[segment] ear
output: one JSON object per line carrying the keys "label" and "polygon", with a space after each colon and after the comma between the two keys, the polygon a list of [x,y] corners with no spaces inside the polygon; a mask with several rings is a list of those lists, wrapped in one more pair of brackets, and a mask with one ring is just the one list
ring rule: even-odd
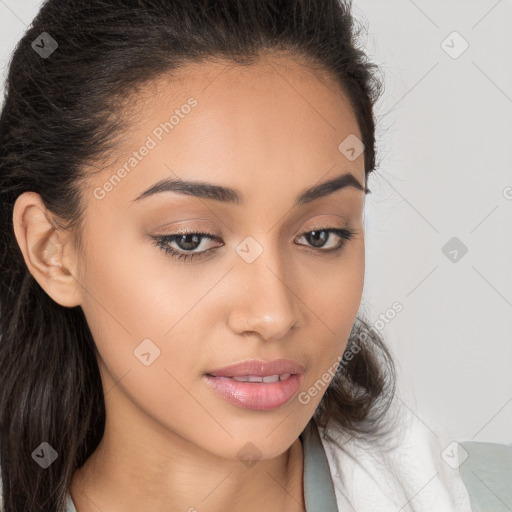
{"label": "ear", "polygon": [[50,216],[39,194],[32,192],[25,192],[18,197],[15,203],[13,211],[13,228],[17,242],[23,254],[24,259],[29,271],[39,284],[54,301],[65,307],[73,307],[82,303],[81,287],[75,278],[77,257],[70,241],[69,233],[57,227],[49,220]]}

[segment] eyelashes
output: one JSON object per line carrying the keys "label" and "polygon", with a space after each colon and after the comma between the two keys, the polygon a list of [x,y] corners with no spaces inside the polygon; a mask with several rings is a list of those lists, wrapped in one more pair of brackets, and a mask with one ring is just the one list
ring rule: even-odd
{"label": "eyelashes", "polygon": [[182,249],[184,253],[172,248],[170,244],[178,242],[182,244],[197,244],[197,240],[200,239],[216,240],[220,241],[220,238],[215,235],[210,233],[189,231],[184,231],[176,234],[153,236],[154,244],[159,248],[176,259],[191,260],[198,257],[202,257],[212,252],[215,248],[193,253],[188,250],[188,254],[185,249]]}
{"label": "eyelashes", "polygon": [[[186,231],[167,235],[155,235],[150,237],[153,239],[153,244],[165,253],[178,260],[189,261],[193,259],[206,257],[222,245],[201,251],[195,252],[190,252],[201,246],[204,239],[221,242],[221,238],[214,234],[206,232]],[[340,253],[345,246],[358,232],[348,228],[321,228],[306,232],[297,238],[309,237],[313,244],[307,247],[321,253]],[[330,241],[331,235],[336,235],[340,240],[336,246],[327,249],[315,246],[315,244],[324,245],[326,241]],[[179,251],[171,246],[172,243],[186,246]],[[326,233],[327,236],[318,236]]]}

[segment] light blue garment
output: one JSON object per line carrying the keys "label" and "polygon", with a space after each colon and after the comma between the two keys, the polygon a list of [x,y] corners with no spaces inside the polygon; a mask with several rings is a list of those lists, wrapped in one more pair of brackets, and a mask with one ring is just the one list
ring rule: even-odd
{"label": "light blue garment", "polygon": [[[304,455],[304,497],[307,512],[339,512],[336,502],[335,494],[327,459],[316,426],[311,429],[309,424],[300,437],[302,442]],[[77,512],[76,508],[69,493],[68,492],[66,512]]]}
{"label": "light blue garment", "polygon": [[470,496],[472,512],[509,512],[512,508],[512,444],[500,444],[484,442],[466,441],[459,443],[459,460],[463,460],[460,469],[462,478]]}

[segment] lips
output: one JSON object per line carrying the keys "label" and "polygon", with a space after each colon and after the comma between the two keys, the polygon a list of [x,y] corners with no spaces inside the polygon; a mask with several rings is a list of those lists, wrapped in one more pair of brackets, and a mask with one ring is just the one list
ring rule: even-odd
{"label": "lips", "polygon": [[297,374],[303,374],[305,370],[303,365],[289,359],[282,358],[271,361],[257,360],[251,360],[233,364],[222,368],[206,372],[206,376],[233,378],[240,378],[249,377],[248,382],[265,382],[264,377],[273,378],[270,382],[275,381],[276,376],[281,380],[286,380],[290,375]]}
{"label": "lips", "polygon": [[289,403],[297,393],[303,383],[305,369],[303,365],[291,360],[283,358],[271,361],[257,360],[249,360],[206,372],[203,377],[205,382],[214,393],[237,407],[258,411],[271,410],[277,409]]}
{"label": "lips", "polygon": [[265,411],[278,409],[283,406],[291,402],[302,385],[304,378],[304,374],[293,374],[285,380],[272,383],[260,383],[240,382],[228,377],[222,377],[204,376],[205,382],[215,394],[238,408],[249,409],[257,411]]}

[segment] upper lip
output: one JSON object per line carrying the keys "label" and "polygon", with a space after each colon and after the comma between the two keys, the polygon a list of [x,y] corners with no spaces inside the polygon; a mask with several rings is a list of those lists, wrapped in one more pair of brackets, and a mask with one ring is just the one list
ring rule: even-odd
{"label": "upper lip", "polygon": [[286,374],[297,374],[304,373],[304,366],[294,361],[283,358],[270,361],[258,360],[249,360],[227,366],[220,369],[213,370],[206,373],[208,375],[219,377],[252,376],[261,376],[261,377]]}

